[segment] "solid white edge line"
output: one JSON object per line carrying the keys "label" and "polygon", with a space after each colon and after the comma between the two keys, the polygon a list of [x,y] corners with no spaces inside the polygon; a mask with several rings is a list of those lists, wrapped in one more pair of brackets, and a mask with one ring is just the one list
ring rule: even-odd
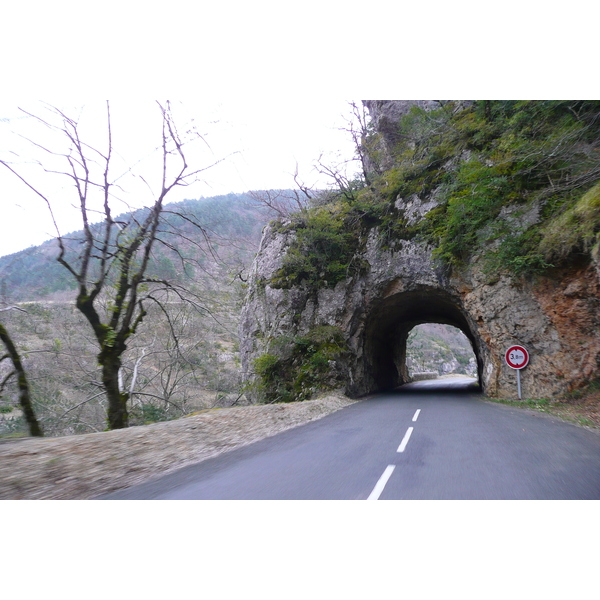
{"label": "solid white edge line", "polygon": [[413,427],[409,427],[399,447],[398,448],[397,452],[404,452],[414,428]]}
{"label": "solid white edge line", "polygon": [[395,468],[395,465],[388,465],[383,473],[377,483],[367,500],[378,500],[384,488],[393,472]]}
{"label": "solid white edge line", "polygon": [[417,409],[412,419],[413,422],[416,422],[421,411],[421,409]]}

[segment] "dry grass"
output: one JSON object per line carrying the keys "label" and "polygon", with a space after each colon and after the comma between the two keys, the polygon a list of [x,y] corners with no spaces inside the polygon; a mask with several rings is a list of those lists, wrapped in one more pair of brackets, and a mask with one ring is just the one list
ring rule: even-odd
{"label": "dry grass", "polygon": [[559,400],[552,406],[552,412],[558,416],[577,422],[582,425],[600,429],[600,384],[591,386],[582,392],[577,392],[573,393],[567,397]]}
{"label": "dry grass", "polygon": [[585,388],[570,393],[561,398],[551,399],[532,399],[520,401],[510,400],[510,401],[493,398],[489,398],[490,400],[530,409],[541,411],[582,426],[600,430],[600,381],[595,381]]}

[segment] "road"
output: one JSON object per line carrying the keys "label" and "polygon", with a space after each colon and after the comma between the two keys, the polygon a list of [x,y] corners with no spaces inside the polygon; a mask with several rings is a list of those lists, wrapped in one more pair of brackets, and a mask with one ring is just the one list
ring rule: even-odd
{"label": "road", "polygon": [[437,499],[600,499],[600,434],[539,413],[484,401],[466,380],[445,380],[416,382],[394,392],[370,397],[321,419],[180,470],[155,480],[100,497],[104,499],[345,499],[368,500]]}

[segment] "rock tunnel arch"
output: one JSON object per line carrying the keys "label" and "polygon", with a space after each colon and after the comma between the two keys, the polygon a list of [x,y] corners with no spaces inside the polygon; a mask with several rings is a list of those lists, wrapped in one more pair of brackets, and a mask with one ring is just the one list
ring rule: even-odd
{"label": "rock tunnel arch", "polygon": [[415,326],[425,323],[439,323],[453,326],[462,331],[471,343],[477,364],[478,378],[480,386],[483,390],[484,352],[476,328],[469,316],[458,300],[442,290],[425,287],[393,294],[373,305],[366,320],[364,335],[364,374],[367,392],[390,390],[410,381],[406,360],[407,341],[409,333]]}

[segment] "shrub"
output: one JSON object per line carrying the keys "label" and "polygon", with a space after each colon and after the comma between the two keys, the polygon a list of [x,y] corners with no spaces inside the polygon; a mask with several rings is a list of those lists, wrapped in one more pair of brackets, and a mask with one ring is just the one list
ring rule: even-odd
{"label": "shrub", "polygon": [[147,403],[133,408],[130,413],[130,421],[132,425],[146,424],[170,420],[175,417],[164,407],[157,406],[153,404]]}
{"label": "shrub", "polygon": [[346,342],[340,329],[332,326],[322,326],[312,329],[307,335],[283,340],[274,340],[271,346],[278,347],[278,355],[268,352],[254,360],[254,371],[257,376],[256,388],[263,403],[300,401],[308,399],[318,391],[337,387],[340,382],[336,369],[337,363],[346,349]]}

